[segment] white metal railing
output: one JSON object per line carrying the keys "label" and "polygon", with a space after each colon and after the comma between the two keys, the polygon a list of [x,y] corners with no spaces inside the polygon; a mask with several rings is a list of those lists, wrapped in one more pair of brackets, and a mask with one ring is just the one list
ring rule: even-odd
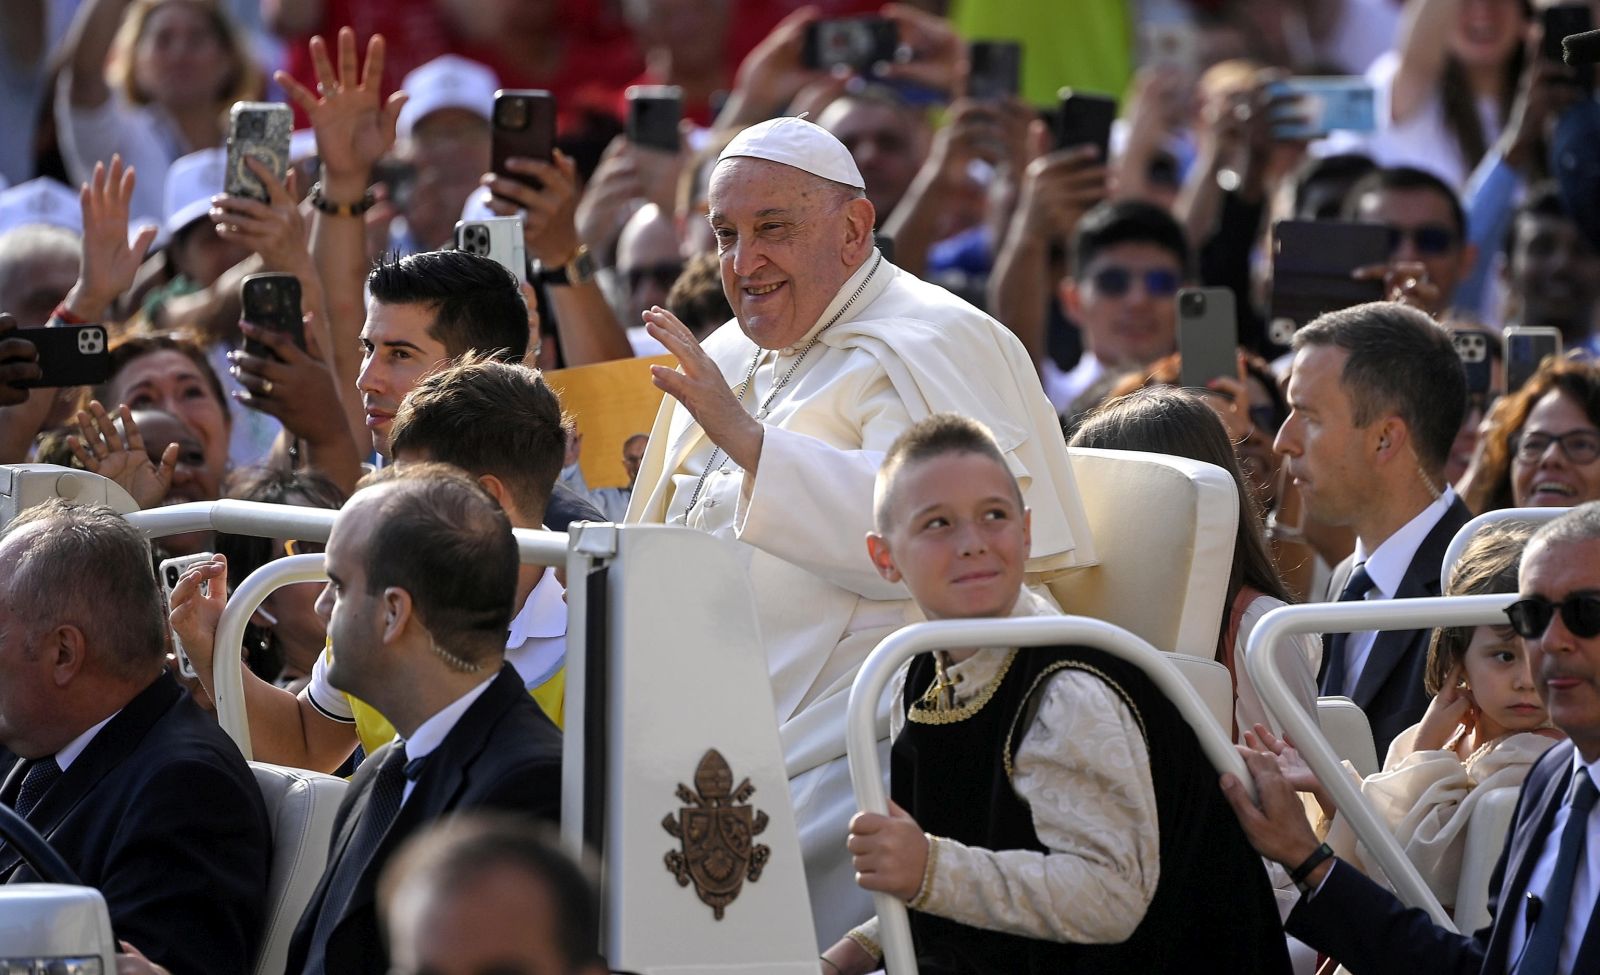
{"label": "white metal railing", "polygon": [[[934,650],[973,646],[1038,647],[1076,645],[1102,650],[1142,669],[1170,700],[1194,730],[1205,753],[1219,772],[1233,772],[1254,797],[1253,781],[1226,731],[1219,725],[1204,702],[1166,654],[1131,633],[1104,621],[1074,615],[1007,619],[950,620],[915,624],[888,636],[872,651],[854,680],[849,698],[846,733],[851,778],[857,804],[861,810],[887,815],[887,798],[877,750],[876,707],[898,666],[913,656]],[[888,975],[915,975],[917,969],[905,905],[892,895],[878,893],[873,896],[880,923],[880,936]]]}
{"label": "white metal railing", "polygon": [[1272,610],[1259,621],[1251,635],[1246,652],[1246,669],[1264,704],[1335,801],[1337,807],[1388,878],[1399,898],[1409,905],[1425,909],[1436,924],[1455,932],[1455,926],[1395,839],[1392,832],[1368,804],[1310,714],[1300,707],[1283,676],[1278,657],[1297,652],[1287,637],[1303,634],[1427,629],[1440,626],[1472,626],[1506,624],[1504,610],[1517,596],[1510,594],[1291,605]]}
{"label": "white metal railing", "polygon": [[[327,580],[320,553],[274,559],[246,577],[231,596],[218,623],[212,668],[218,723],[234,739],[247,761],[253,754],[244,704],[241,648],[246,624],[264,599],[282,585]],[[248,536],[326,542],[338,514],[337,510],[234,500],[192,502],[130,513],[124,517],[151,538],[208,530]],[[567,563],[567,533],[515,529],[521,563],[560,567]]]}
{"label": "white metal railing", "polygon": [[1570,508],[1558,507],[1501,508],[1476,516],[1463,526],[1454,536],[1448,546],[1441,567],[1441,591],[1448,589],[1449,577],[1461,555],[1476,533],[1485,526],[1508,521],[1518,521],[1541,525],[1567,512]]}

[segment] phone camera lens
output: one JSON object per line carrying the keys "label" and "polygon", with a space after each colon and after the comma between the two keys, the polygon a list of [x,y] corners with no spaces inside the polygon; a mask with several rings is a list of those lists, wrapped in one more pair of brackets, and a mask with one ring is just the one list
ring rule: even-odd
{"label": "phone camera lens", "polygon": [[1191,292],[1183,295],[1181,310],[1186,317],[1196,317],[1204,315],[1206,310],[1206,299],[1204,294]]}

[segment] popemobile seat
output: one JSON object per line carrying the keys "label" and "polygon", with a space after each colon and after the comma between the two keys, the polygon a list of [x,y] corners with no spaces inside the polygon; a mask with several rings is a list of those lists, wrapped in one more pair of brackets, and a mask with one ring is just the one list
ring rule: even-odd
{"label": "popemobile seat", "polygon": [[1339,758],[1349,762],[1362,778],[1380,771],[1380,761],[1367,716],[1351,698],[1340,696],[1318,697],[1316,717],[1323,733]]}
{"label": "popemobile seat", "polygon": [[289,945],[296,926],[325,870],[337,810],[349,784],[344,779],[309,771],[256,762],[249,763],[264,798],[272,833],[272,860],[269,877],[268,906],[262,940],[254,970],[257,975],[281,975],[285,969]]}
{"label": "popemobile seat", "polygon": [[1239,513],[1237,489],[1231,474],[1214,465],[1181,457],[1146,452],[1069,447],[1076,484],[1093,538],[1097,562],[1069,570],[1047,584],[1066,613],[1097,618],[1127,629],[1159,649],[1177,654],[1176,662],[1226,731],[1233,718],[1232,683],[1226,668],[1215,660],[1224,614]]}

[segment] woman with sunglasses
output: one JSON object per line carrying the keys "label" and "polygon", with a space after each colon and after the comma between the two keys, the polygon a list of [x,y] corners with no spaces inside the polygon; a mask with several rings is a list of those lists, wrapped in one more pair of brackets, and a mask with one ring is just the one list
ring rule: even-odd
{"label": "woman with sunglasses", "polygon": [[1567,507],[1600,499],[1600,368],[1591,362],[1548,359],[1522,389],[1498,401],[1490,412],[1479,458],[1461,482],[1461,493],[1468,506],[1478,513],[1509,507]]}
{"label": "woman with sunglasses", "polygon": [[[1540,700],[1523,642],[1511,625],[1438,628],[1430,645],[1424,680],[1434,698],[1420,723],[1401,733],[1392,743],[1382,770],[1360,782],[1363,795],[1394,832],[1397,841],[1446,909],[1454,906],[1468,826],[1475,808],[1492,789],[1519,788],[1538,757],[1564,736],[1550,726],[1548,714]],[[1533,525],[1511,522],[1480,530],[1457,563],[1446,591],[1448,595],[1516,593],[1521,554],[1533,532]],[[1247,735],[1277,753],[1284,772],[1298,787],[1313,794],[1324,813],[1318,831],[1337,855],[1372,874],[1353,830],[1336,809],[1325,787],[1313,776],[1293,748],[1262,726]]]}

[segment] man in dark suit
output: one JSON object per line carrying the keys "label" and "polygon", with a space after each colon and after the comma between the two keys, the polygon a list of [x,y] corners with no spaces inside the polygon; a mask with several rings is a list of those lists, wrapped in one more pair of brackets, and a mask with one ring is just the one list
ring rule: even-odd
{"label": "man in dark suit", "polygon": [[[1322,316],[1294,335],[1295,354],[1287,390],[1291,412],[1274,443],[1300,490],[1310,517],[1325,525],[1350,527],[1358,537],[1355,552],[1335,569],[1328,598],[1342,600],[1407,598],[1439,595],[1442,557],[1454,533],[1472,517],[1441,475],[1465,412],[1465,377],[1449,334],[1424,314],[1398,303],[1380,302],[1356,306]],[[1429,700],[1422,682],[1429,633],[1420,630],[1331,634],[1326,638],[1319,687],[1323,695],[1348,695],[1367,713],[1380,758],[1398,733],[1420,720]]]}
{"label": "man in dark suit", "polygon": [[1432,972],[1537,975],[1600,971],[1600,847],[1600,810],[1595,785],[1600,779],[1600,503],[1589,503],[1544,526],[1528,543],[1519,574],[1520,599],[1506,613],[1524,641],[1540,694],[1555,725],[1571,739],[1547,750],[1524,782],[1508,839],[1491,879],[1491,924],[1466,937],[1434,926],[1423,910],[1403,907],[1394,896],[1320,846],[1293,791],[1269,753],[1244,752],[1261,797],[1257,806],[1232,776],[1223,776],[1223,786],[1256,850],[1288,867],[1305,893],[1285,923],[1288,932],[1333,957],[1355,974]]}
{"label": "man in dark suit", "polygon": [[469,477],[443,464],[415,464],[385,471],[349,501],[336,522],[326,550],[329,583],[318,603],[334,648],[329,682],[371,704],[394,724],[399,737],[375,752],[358,771],[336,821],[329,865],[294,935],[287,971],[293,975],[381,975],[389,968],[375,910],[375,883],[390,854],[405,838],[451,811],[491,806],[553,820],[559,815],[561,734],[528,695],[514,669],[503,661],[505,634],[511,618],[519,561],[510,523],[495,502]]}
{"label": "man in dark suit", "polygon": [[[163,668],[167,628],[147,540],[111,509],[51,501],[30,509],[0,532],[0,744],[20,758],[0,790],[0,799],[26,817],[85,883],[104,894],[115,934],[176,975],[250,971],[262,932],[271,853],[270,827],[261,794],[239,750]],[[0,877],[9,883],[39,881],[14,848],[0,844]]]}

